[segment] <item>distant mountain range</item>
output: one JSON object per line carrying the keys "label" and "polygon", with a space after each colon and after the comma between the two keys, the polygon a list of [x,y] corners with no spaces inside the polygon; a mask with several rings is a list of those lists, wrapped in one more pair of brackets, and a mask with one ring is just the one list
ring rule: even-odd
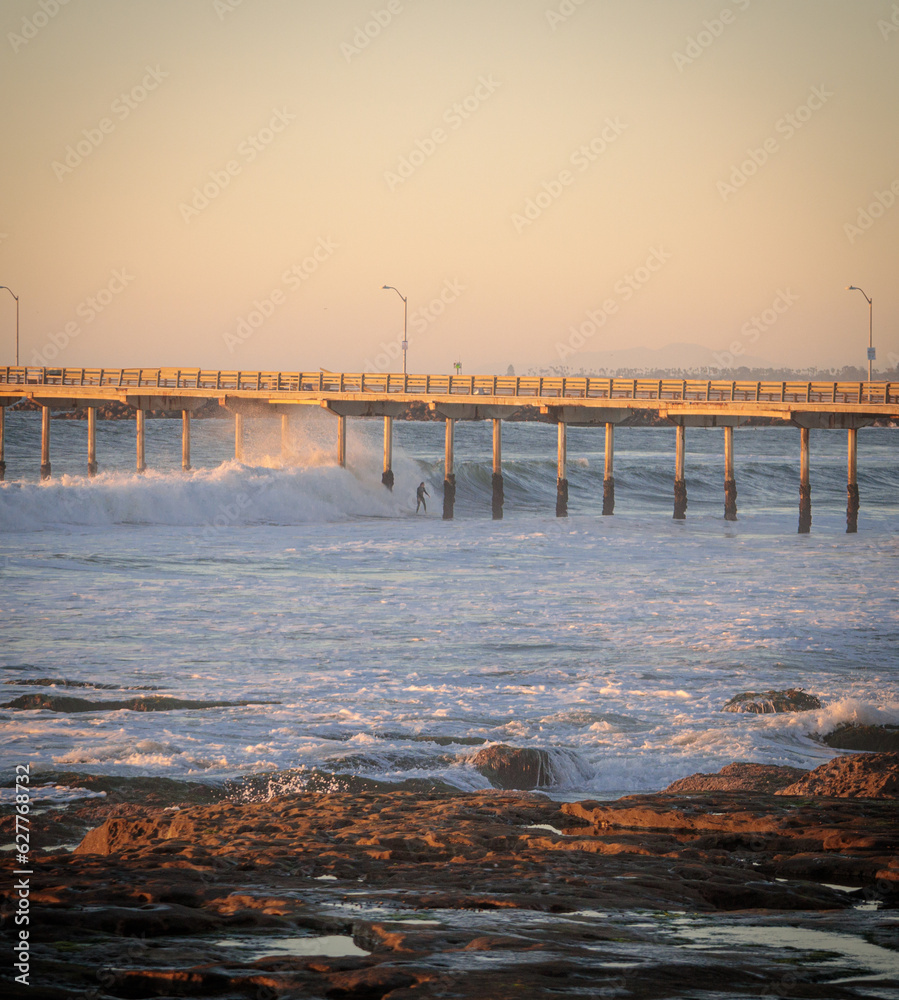
{"label": "distant mountain range", "polygon": [[[724,350],[716,351],[700,345],[687,343],[672,343],[659,348],[636,347],[605,351],[580,351],[568,356],[564,362],[549,363],[549,367],[566,366],[571,370],[602,374],[623,370],[693,370],[711,368],[729,369],[731,356]],[[770,363],[761,357],[742,353],[732,364],[736,367],[761,368],[769,367]]]}

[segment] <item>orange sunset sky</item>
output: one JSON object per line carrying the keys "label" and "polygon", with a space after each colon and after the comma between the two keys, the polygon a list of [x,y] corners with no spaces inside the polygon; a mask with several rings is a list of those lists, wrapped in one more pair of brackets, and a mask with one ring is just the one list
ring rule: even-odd
{"label": "orange sunset sky", "polygon": [[[397,369],[404,305],[386,283],[408,297],[409,371],[449,372],[458,359],[466,372],[567,365],[576,372],[598,353],[679,343],[701,345],[721,359],[747,357],[790,367],[866,365],[869,307],[852,283],[874,298],[875,372],[895,368],[899,357],[899,4],[880,0],[119,0],[5,0],[0,6],[2,181],[0,188],[0,281],[20,297],[20,360],[25,364],[362,370]],[[15,301],[0,290],[0,361],[14,361]]]}

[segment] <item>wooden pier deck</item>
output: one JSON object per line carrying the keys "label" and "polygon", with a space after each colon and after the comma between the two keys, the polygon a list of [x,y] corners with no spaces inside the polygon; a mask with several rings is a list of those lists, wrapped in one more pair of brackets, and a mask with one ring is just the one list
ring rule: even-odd
{"label": "wooden pier deck", "polygon": [[798,412],[861,413],[892,417],[899,416],[899,382],[829,382],[648,379],[581,377],[546,377],[375,374],[357,373],[254,371],[154,368],[107,369],[0,367],[0,397],[46,399],[51,406],[91,405],[91,401],[119,400],[131,404],[153,397],[175,409],[180,399],[236,397],[271,404],[319,403],[326,406],[330,400],[366,402],[375,410],[379,403],[456,402],[463,396],[479,405],[572,407],[584,411],[596,407],[650,409],[663,413],[691,412],[712,408],[720,414],[764,415],[789,420]]}

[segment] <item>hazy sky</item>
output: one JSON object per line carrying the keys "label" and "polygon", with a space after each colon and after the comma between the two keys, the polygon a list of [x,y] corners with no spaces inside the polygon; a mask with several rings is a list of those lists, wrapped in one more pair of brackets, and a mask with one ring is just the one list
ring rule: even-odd
{"label": "hazy sky", "polygon": [[[866,364],[869,307],[852,283],[873,297],[877,368],[896,367],[899,353],[899,3],[880,0],[62,0],[1,0],[2,180],[0,187],[0,281],[19,295],[22,364],[363,370],[399,370],[404,306],[390,284],[409,299],[409,371],[449,372],[457,359],[465,372],[565,363],[577,371],[589,353],[682,342],[792,366]],[[0,359],[13,362],[16,302],[0,290]]]}

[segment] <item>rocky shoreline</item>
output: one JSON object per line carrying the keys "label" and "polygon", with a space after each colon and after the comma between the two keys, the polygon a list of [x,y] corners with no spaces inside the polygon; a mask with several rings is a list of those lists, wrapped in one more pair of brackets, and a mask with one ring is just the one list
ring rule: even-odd
{"label": "rocky shoreline", "polygon": [[[94,799],[78,804],[94,824],[75,851],[35,851],[30,891],[30,985],[3,982],[8,996],[109,998],[198,996],[228,998],[468,998],[774,996],[829,998],[899,996],[899,753],[846,753],[810,772],[737,762],[715,775],[695,775],[662,792],[606,801],[556,802],[540,792],[407,790],[378,786],[338,792],[309,790],[264,801],[168,802],[161,791],[155,803]],[[6,876],[2,912],[3,932],[14,933],[12,879]],[[61,811],[34,816],[32,823],[68,836]]]}

